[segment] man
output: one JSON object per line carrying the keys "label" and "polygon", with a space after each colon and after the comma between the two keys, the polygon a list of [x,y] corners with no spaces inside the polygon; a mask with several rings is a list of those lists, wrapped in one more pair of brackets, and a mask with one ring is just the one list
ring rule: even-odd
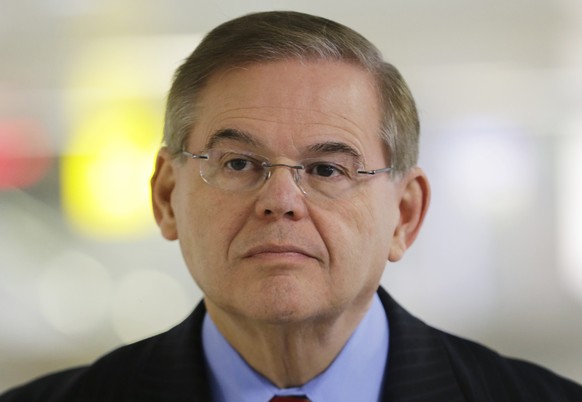
{"label": "man", "polygon": [[288,11],[252,14],[226,23],[213,30],[178,70],[168,100],[164,141],[151,183],[155,218],[165,239],[179,240],[185,262],[205,299],[186,321],[166,333],[118,349],[90,366],[50,375],[0,397],[0,402],[19,401],[246,401],[309,400],[315,402],[342,401],[582,401],[582,387],[531,364],[504,358],[481,346],[432,329],[403,310],[379,285],[386,261],[398,261],[417,236],[429,204],[430,190],[426,175],[416,166],[419,126],[414,101],[398,71],[384,61],[372,44],[355,32],[329,20]]}

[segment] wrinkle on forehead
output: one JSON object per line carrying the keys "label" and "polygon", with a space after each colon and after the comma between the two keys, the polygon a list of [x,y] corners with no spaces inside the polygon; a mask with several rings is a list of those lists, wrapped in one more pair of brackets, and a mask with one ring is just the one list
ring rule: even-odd
{"label": "wrinkle on forehead", "polygon": [[[210,77],[206,89],[216,86],[222,87],[222,91],[214,93],[214,99],[226,107],[231,101],[244,103],[250,108],[257,107],[267,109],[283,108],[290,111],[323,113],[349,120],[345,113],[337,113],[338,101],[342,103],[345,112],[354,113],[361,105],[363,99],[368,109],[372,109],[378,116],[380,122],[380,104],[375,76],[357,65],[341,61],[316,60],[307,62],[292,59],[247,65],[244,68],[233,68],[217,73]],[[309,104],[308,108],[302,107]]]}
{"label": "wrinkle on forehead", "polygon": [[[231,114],[235,117],[237,111],[242,112],[251,112],[265,113],[269,115],[273,115],[273,112],[286,112],[281,114],[287,118],[282,121],[290,120],[295,121],[297,117],[301,117],[300,122],[305,123],[315,122],[319,121],[317,116],[332,116],[355,124],[356,123],[343,114],[335,112],[332,110],[319,110],[321,109],[294,107],[285,105],[277,106],[262,105],[258,104],[258,105],[244,107],[230,108],[216,114],[217,118],[218,117],[224,114]],[[228,98],[224,99],[226,104],[228,104]],[[247,116],[247,114],[243,113],[241,117]]]}
{"label": "wrinkle on forehead", "polygon": [[347,142],[362,152],[362,143],[379,137],[381,118],[379,111],[379,103],[374,78],[366,71],[348,63],[324,61],[304,63],[292,60],[246,66],[242,68],[232,69],[213,75],[209,80],[200,98],[199,120],[195,132],[200,146],[220,129],[237,129],[251,134],[260,140],[266,140],[275,147],[287,143],[305,147],[314,143],[330,141]]}
{"label": "wrinkle on forehead", "polygon": [[[340,113],[326,112],[311,109],[265,106],[257,106],[255,107],[233,108],[216,114],[211,120],[209,126],[220,126],[227,123],[231,120],[243,121],[248,120],[277,124],[288,126],[294,125],[311,126],[323,126],[347,132],[358,135],[363,135],[364,132],[358,123],[352,119]],[[282,111],[288,112],[282,115],[276,112]]]}

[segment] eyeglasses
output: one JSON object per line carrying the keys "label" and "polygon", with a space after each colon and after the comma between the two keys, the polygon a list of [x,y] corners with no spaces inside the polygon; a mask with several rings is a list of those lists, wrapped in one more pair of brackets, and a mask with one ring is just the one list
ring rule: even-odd
{"label": "eyeglasses", "polygon": [[363,170],[358,168],[358,158],[348,154],[340,153],[305,159],[296,164],[271,163],[268,158],[248,152],[218,149],[212,149],[200,154],[195,154],[182,150],[182,154],[190,158],[200,160],[200,175],[203,180],[210,185],[226,191],[241,192],[256,190],[271,177],[273,169],[279,167],[289,168],[295,183],[304,194],[310,196],[323,196],[327,198],[337,198],[352,190],[366,176],[392,172],[394,167],[388,167],[372,170]]}

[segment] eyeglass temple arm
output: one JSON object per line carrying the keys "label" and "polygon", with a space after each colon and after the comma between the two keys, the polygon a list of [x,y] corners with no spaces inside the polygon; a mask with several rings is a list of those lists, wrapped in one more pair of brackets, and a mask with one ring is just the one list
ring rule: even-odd
{"label": "eyeglass temple arm", "polygon": [[386,168],[371,170],[357,170],[357,173],[360,174],[374,175],[379,173],[390,172],[394,170],[394,168],[392,167],[386,167]]}
{"label": "eyeglass temple arm", "polygon": [[187,151],[182,151],[182,154],[189,157],[193,159],[209,159],[209,156],[207,155],[193,154]]}

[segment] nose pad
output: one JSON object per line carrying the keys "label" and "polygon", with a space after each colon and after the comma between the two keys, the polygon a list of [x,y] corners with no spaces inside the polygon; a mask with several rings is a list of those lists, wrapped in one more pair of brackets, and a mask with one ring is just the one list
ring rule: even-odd
{"label": "nose pad", "polygon": [[[255,205],[255,210],[258,216],[270,219],[278,219],[285,217],[295,220],[302,219],[307,213],[307,209],[304,197],[305,193],[299,182],[300,178],[299,170],[304,166],[295,166],[283,164],[274,164],[265,166],[266,171],[265,180],[261,189],[258,193]],[[291,169],[290,173],[292,177],[295,188],[290,183],[285,171],[281,172],[276,176],[273,167],[286,167]]]}
{"label": "nose pad", "polygon": [[301,165],[275,164],[263,163],[263,167],[266,169],[267,173],[265,178],[265,182],[270,179],[274,171],[274,167],[286,167],[290,169],[290,173],[292,176],[294,182],[301,192],[302,194],[307,195],[307,193],[303,187],[301,183],[301,177],[300,170],[304,170],[306,168]]}

